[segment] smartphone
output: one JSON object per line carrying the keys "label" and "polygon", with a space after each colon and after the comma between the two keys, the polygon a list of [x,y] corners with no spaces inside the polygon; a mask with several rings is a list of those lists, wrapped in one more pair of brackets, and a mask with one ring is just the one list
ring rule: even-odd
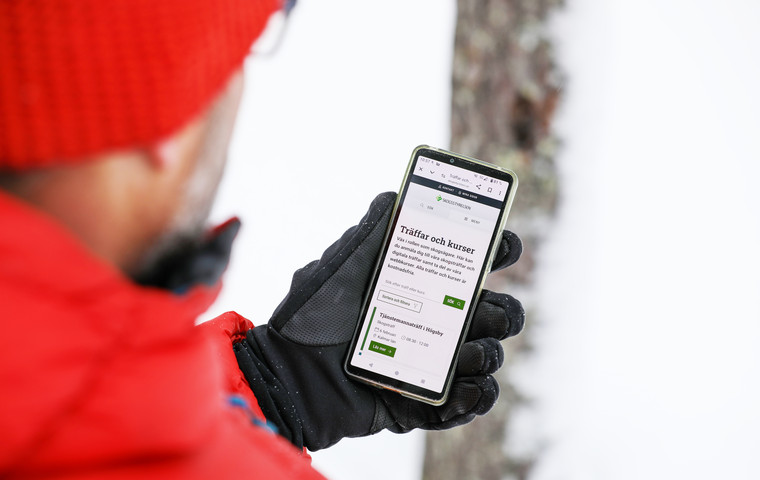
{"label": "smartphone", "polygon": [[519,181],[513,172],[466,156],[423,145],[413,151],[361,311],[359,321],[344,366],[346,373],[353,378],[434,405],[440,405],[446,401],[452,381],[459,350],[465,339],[485,278],[488,273]]}

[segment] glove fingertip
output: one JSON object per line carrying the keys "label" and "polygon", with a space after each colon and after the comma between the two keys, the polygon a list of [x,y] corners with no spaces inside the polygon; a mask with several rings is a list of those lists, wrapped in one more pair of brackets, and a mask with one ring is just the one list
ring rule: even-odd
{"label": "glove fingertip", "polygon": [[493,337],[501,340],[517,335],[522,331],[525,321],[525,311],[520,301],[507,294],[499,293],[484,289],[481,295],[471,328],[468,334],[468,340],[487,337]]}
{"label": "glove fingertip", "polygon": [[526,314],[521,302],[511,296],[509,304],[508,302],[507,316],[509,320],[509,324],[506,337],[511,337],[520,333],[523,329],[525,324]]}
{"label": "glove fingertip", "polygon": [[500,270],[509,266],[517,262],[521,255],[523,250],[523,245],[519,236],[508,230],[504,230],[491,268],[492,272]]}
{"label": "glove fingertip", "polygon": [[462,347],[457,364],[457,375],[462,376],[469,376],[495,373],[503,364],[504,358],[504,350],[497,338],[489,337],[467,342]]}
{"label": "glove fingertip", "polygon": [[384,210],[394,203],[396,198],[396,193],[391,191],[387,191],[389,192],[384,192],[377,195],[371,204],[381,210]]}
{"label": "glove fingertip", "polygon": [[489,412],[493,407],[498,399],[500,392],[500,388],[498,383],[494,377],[490,375],[487,375],[477,382],[481,392],[481,396],[480,400],[471,413],[478,415],[483,415]]}

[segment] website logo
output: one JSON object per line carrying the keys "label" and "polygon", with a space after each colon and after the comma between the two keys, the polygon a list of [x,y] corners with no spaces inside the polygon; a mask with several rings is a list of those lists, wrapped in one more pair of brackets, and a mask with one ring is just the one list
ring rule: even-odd
{"label": "website logo", "polygon": [[452,200],[447,198],[443,199],[440,195],[436,198],[440,201],[443,200],[443,203],[457,207],[466,210],[471,210],[472,208],[470,205],[457,201]]}

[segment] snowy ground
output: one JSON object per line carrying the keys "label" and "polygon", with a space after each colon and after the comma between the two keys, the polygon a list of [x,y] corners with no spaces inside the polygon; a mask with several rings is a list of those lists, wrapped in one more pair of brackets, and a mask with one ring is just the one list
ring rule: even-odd
{"label": "snowy ground", "polygon": [[521,370],[521,383],[539,399],[532,419],[521,424],[521,439],[539,434],[548,444],[535,479],[760,478],[760,353],[760,249],[760,148],[757,131],[760,124],[760,67],[758,63],[760,3],[753,1],[613,1],[571,0],[556,29],[569,79],[565,104],[557,128],[567,144],[560,162],[564,199],[558,224],[543,254],[540,273],[541,316],[536,358]]}
{"label": "snowy ground", "polygon": [[[536,356],[521,366],[518,380],[536,399],[533,411],[520,417],[515,433],[515,448],[545,448],[535,479],[760,478],[760,410],[760,354],[756,344],[760,333],[760,210],[760,151],[756,130],[760,124],[759,1],[702,1],[568,0],[567,12],[558,19],[555,32],[569,80],[557,128],[566,145],[559,161],[564,195],[557,224],[540,260],[540,306]],[[360,218],[377,192],[397,189],[411,149],[421,143],[448,145],[449,69],[455,12],[453,2],[396,0],[361,5],[344,0],[300,1],[280,51],[273,58],[250,61],[246,92],[228,170],[214,217],[218,220],[237,213],[245,220],[224,293],[210,314],[234,309],[262,324],[288,289],[291,272],[309,261]],[[381,434],[370,439],[348,440],[314,456],[315,465],[333,479],[387,479],[389,467],[395,480],[419,478],[423,435]]]}

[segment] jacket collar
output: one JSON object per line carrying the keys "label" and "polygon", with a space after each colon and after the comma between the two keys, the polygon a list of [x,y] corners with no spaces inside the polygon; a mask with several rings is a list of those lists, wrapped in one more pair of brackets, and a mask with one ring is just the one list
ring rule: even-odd
{"label": "jacket collar", "polygon": [[[209,307],[219,292],[220,284],[193,286],[181,295],[164,289],[137,285],[116,269],[93,255],[71,234],[50,218],[0,191],[0,387],[9,395],[0,395],[0,426],[4,446],[0,453],[0,472],[13,467],[35,455],[43,455],[59,427],[72,412],[85,411],[91,403],[112,405],[104,408],[133,410],[133,415],[113,415],[111,429],[117,432],[155,421],[186,410],[197,416],[203,405],[214,404],[208,397],[218,394],[218,379],[211,368],[206,374],[201,366],[192,364],[207,362],[204,345],[195,332],[194,325],[196,318]],[[125,374],[104,393],[93,393],[112,375],[112,369],[125,364],[135,362],[136,372],[153,372],[172,381],[145,385],[153,378],[142,373]],[[89,453],[76,451],[74,440],[66,439],[72,450],[51,447],[49,451],[62,453],[60,458]],[[152,440],[141,437],[138,443],[127,447],[138,451]],[[147,395],[162,399],[162,395],[173,398],[141,405]],[[92,444],[93,440],[82,433],[79,438]],[[127,387],[128,394],[111,394]],[[105,450],[99,454],[107,456],[117,454]],[[174,428],[181,432],[182,419]],[[153,416],[143,413],[156,410]]]}

